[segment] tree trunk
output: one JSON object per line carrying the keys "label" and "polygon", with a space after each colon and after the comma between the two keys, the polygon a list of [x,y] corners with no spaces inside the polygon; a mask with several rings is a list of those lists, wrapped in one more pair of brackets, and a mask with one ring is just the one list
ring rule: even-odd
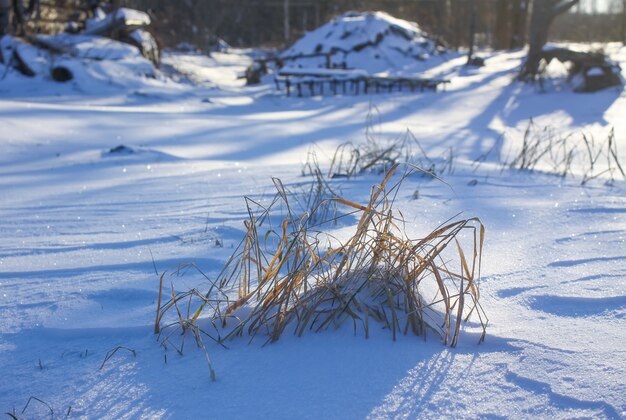
{"label": "tree trunk", "polygon": [[516,0],[513,5],[511,28],[511,34],[509,48],[512,49],[522,48],[526,37],[526,25],[528,13],[529,0]]}
{"label": "tree trunk", "polygon": [[450,0],[450,8],[449,23],[446,36],[446,41],[450,43],[454,49],[458,50],[459,46],[462,44],[461,37],[465,38],[465,26],[459,17],[465,13],[464,3],[462,5],[460,0]]}
{"label": "tree trunk", "polygon": [[286,43],[289,41],[291,29],[290,28],[290,9],[289,0],[283,0],[284,23],[284,40]]}
{"label": "tree trunk", "polygon": [[622,40],[621,38],[622,43],[626,44],[626,0],[623,0],[622,3]]}
{"label": "tree trunk", "polygon": [[533,78],[537,75],[544,45],[547,44],[549,28],[555,16],[551,12],[552,5],[544,1],[539,0],[534,2],[530,23],[529,34],[529,48],[528,55],[522,73],[523,76]]}
{"label": "tree trunk", "polygon": [[529,48],[528,55],[517,79],[527,81],[535,79],[538,74],[543,48],[547,42],[550,27],[555,18],[560,14],[565,12],[579,2],[579,0],[535,0],[533,2],[529,30]]}
{"label": "tree trunk", "polygon": [[502,50],[508,48],[512,23],[509,0],[497,0],[496,5],[496,21],[495,25],[494,48],[498,50]]}
{"label": "tree trunk", "polygon": [[474,51],[475,38],[476,28],[476,13],[475,0],[471,0],[470,7],[470,19],[469,34],[469,38],[468,42],[469,44],[469,48],[466,65],[470,65],[472,62]]}
{"label": "tree trunk", "polygon": [[11,9],[12,5],[11,0],[0,0],[0,37],[10,32]]}

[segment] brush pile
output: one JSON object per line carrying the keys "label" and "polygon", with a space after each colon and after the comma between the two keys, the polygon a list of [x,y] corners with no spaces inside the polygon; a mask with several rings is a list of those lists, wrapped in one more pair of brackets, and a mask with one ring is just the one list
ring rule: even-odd
{"label": "brush pile", "polygon": [[40,77],[60,82],[75,80],[79,82],[123,80],[129,78],[156,77],[156,67],[160,60],[159,49],[155,40],[144,28],[150,24],[150,18],[146,13],[131,9],[119,8],[107,14],[98,9],[93,17],[85,21],[81,27],[68,24],[67,32],[55,34],[37,34],[20,36],[6,35],[0,38],[0,68],[5,78],[9,70],[14,70],[28,77]]}
{"label": "brush pile", "polygon": [[360,326],[368,338],[372,322],[385,327],[395,340],[398,334],[424,335],[433,330],[447,345],[456,346],[462,322],[475,314],[484,337],[487,319],[479,303],[478,285],[485,228],[477,218],[445,222],[423,238],[412,239],[407,236],[401,214],[394,206],[394,200],[404,179],[417,171],[410,166],[395,184],[390,184],[399,168],[398,164],[391,167],[379,185],[373,185],[369,202],[363,205],[338,197],[328,199],[360,216],[353,232],[342,239],[331,234],[328,225],[337,219],[310,224],[321,205],[301,214],[292,210],[292,195],[279,179],[273,179],[277,194],[267,207],[246,197],[249,218],[244,223],[247,233],[218,276],[205,291],[194,290],[175,294],[173,285],[170,299],[161,306],[162,283],[154,331],[160,334],[163,346],[174,345],[172,338],[176,332],[192,331],[197,341],[202,332],[219,343],[236,336],[265,337],[266,342],[276,341],[286,332],[300,336],[307,331],[321,331],[351,323],[355,333]]}
{"label": "brush pile", "polygon": [[383,12],[347,12],[302,37],[281,55],[286,67],[297,67],[314,68],[319,67],[360,69],[372,74],[384,71],[395,73],[417,62],[427,60],[431,57],[445,51],[438,41],[425,32],[415,23],[395,18]]}
{"label": "brush pile", "polygon": [[621,86],[623,82],[621,75],[621,69],[619,65],[608,58],[604,53],[599,51],[582,52],[565,48],[547,47],[542,53],[542,58],[546,68],[553,60],[568,64],[568,80],[571,84],[575,92],[594,92],[614,86]]}

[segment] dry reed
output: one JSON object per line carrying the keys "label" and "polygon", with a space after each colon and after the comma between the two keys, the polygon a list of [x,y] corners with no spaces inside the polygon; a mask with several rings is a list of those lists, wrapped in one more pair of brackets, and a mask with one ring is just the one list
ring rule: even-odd
{"label": "dry reed", "polygon": [[[192,331],[197,342],[202,343],[201,335],[206,335],[221,344],[234,336],[265,337],[266,342],[277,341],[285,331],[301,336],[308,330],[319,331],[351,322],[355,332],[360,324],[367,338],[372,321],[385,325],[395,341],[398,334],[436,332],[447,345],[455,346],[458,340],[462,321],[475,314],[482,331],[480,342],[484,339],[487,319],[479,301],[480,265],[485,231],[481,222],[475,218],[446,222],[421,239],[409,239],[401,214],[393,205],[404,178],[419,171],[411,165],[395,184],[390,183],[400,166],[396,162],[388,171],[380,184],[373,186],[369,202],[363,205],[338,197],[323,199],[308,212],[292,212],[291,195],[279,179],[273,179],[277,194],[267,207],[246,197],[249,218],[244,222],[245,236],[210,287],[203,294],[196,290],[176,294],[172,286],[171,300],[158,307],[154,331],[172,330],[160,340],[165,347],[175,331]],[[329,201],[361,214],[358,223],[346,241],[331,235],[324,225],[334,220],[312,223],[322,201]],[[179,308],[185,301],[187,307],[185,316]]]}
{"label": "dry reed", "polygon": [[619,174],[626,181],[626,174],[619,160],[614,130],[613,128],[604,141],[596,141],[593,135],[582,132],[579,137],[573,134],[559,135],[552,127],[538,127],[531,118],[523,136],[521,150],[515,154],[513,159],[501,158],[504,167],[528,171],[537,171],[540,167],[543,171],[564,177],[568,176],[581,175],[581,184],[585,186],[589,181],[603,177],[609,184],[613,183]]}
{"label": "dry reed", "polygon": [[380,174],[384,174],[393,166],[399,163],[409,163],[424,169],[423,173],[438,176],[448,173],[453,173],[455,156],[452,148],[448,148],[441,157],[431,158],[426,152],[415,135],[408,129],[400,136],[393,138],[386,138],[382,135],[380,113],[375,106],[371,105],[366,118],[365,143],[358,143],[346,142],[339,145],[334,152],[329,169],[327,174],[328,178],[351,178],[358,174],[368,172]]}

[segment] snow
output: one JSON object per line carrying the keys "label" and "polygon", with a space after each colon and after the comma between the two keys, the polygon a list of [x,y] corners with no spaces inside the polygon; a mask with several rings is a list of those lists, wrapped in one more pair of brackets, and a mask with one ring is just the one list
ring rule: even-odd
{"label": "snow", "polygon": [[104,14],[99,10],[95,17],[87,20],[86,23],[85,33],[90,34],[100,34],[108,30],[113,25],[118,25],[121,27],[144,27],[150,25],[151,20],[148,14],[138,10],[126,8],[118,8],[114,13]]}
{"label": "snow", "polygon": [[158,51],[159,49],[158,45],[157,45],[155,40],[150,33],[144,30],[137,29],[129,33],[129,37],[133,39],[137,44],[141,46],[141,51]]}
{"label": "snow", "polygon": [[100,60],[120,60],[139,57],[141,56],[136,47],[104,37],[91,35],[61,33],[56,35],[38,35],[37,39],[42,42],[64,52],[72,57],[83,59]]}
{"label": "snow", "polygon": [[185,80],[193,83],[197,85],[210,86],[215,87],[218,83],[221,88],[230,87],[242,87],[245,83],[245,79],[239,76],[244,75],[246,68],[253,62],[249,56],[250,51],[242,50],[237,50],[232,53],[226,54],[218,52],[212,52],[210,56],[199,53],[180,52],[170,51],[162,57],[162,66],[168,71],[172,73],[171,77],[178,81]]}
{"label": "snow", "polygon": [[[164,70],[177,80],[120,73],[109,83],[92,78],[60,85],[42,77],[27,78],[10,71],[0,83],[0,325],[0,410],[28,418],[47,416],[48,408],[34,400],[20,413],[32,395],[50,404],[56,416],[95,418],[362,418],[503,417],[542,418],[622,418],[626,416],[626,182],[620,178],[608,186],[606,174],[581,187],[582,162],[565,179],[548,173],[503,169],[492,153],[477,170],[472,163],[504,138],[503,152],[519,150],[529,119],[564,136],[584,132],[600,142],[614,128],[621,163],[626,162],[626,96],[622,88],[581,95],[569,90],[512,83],[524,52],[491,53],[482,68],[464,68],[464,58],[450,55],[430,65],[433,72],[452,79],[445,92],[403,93],[286,99],[269,83],[247,88],[237,76],[249,62],[247,53],[205,55],[166,53]],[[154,266],[177,291],[207,287],[206,279],[191,271],[175,276],[178,263],[193,262],[214,279],[245,232],[243,194],[261,200],[271,197],[273,176],[293,188],[309,180],[300,176],[301,162],[312,149],[327,166],[336,146],[345,141],[364,143],[367,115],[374,106],[379,114],[376,134],[390,139],[410,129],[434,160],[453,147],[456,171],[441,175],[448,184],[409,177],[396,200],[413,235],[423,235],[456,214],[480,217],[487,227],[480,297],[489,319],[486,341],[480,345],[470,321],[464,328],[457,348],[446,348],[433,333],[425,339],[406,335],[393,342],[388,331],[372,328],[368,340],[348,326],[298,338],[287,335],[267,346],[241,338],[227,342],[228,349],[205,341],[218,379],[211,383],[203,354],[188,336],[183,354],[161,348],[152,333],[159,284]],[[363,204],[380,175],[366,174],[355,179],[330,181],[349,199]],[[626,48],[612,46],[613,57],[626,69]],[[119,350],[101,367],[106,354],[119,345],[136,351]],[[131,148],[124,153],[109,152],[121,144]],[[103,67],[117,60],[102,60]]]}
{"label": "snow", "polygon": [[346,78],[346,79],[362,77],[368,74],[362,70],[351,70],[329,69],[310,68],[288,67],[284,67],[279,70],[279,75],[287,74],[292,75],[300,75],[304,76],[309,75],[314,75],[318,77],[332,77],[337,79],[341,79]]}
{"label": "snow", "polygon": [[130,22],[134,22],[131,24],[140,25],[149,25],[151,22],[149,15],[146,13],[138,10],[126,8],[118,8],[115,13],[118,16],[122,16],[125,21]]}
{"label": "snow", "polygon": [[1,43],[4,57],[11,57],[12,49],[17,49],[36,74],[32,79],[23,77],[12,70],[2,73],[4,83],[0,84],[0,91],[13,90],[19,95],[25,92],[36,91],[40,89],[51,90],[59,89],[63,91],[68,88],[44,82],[51,82],[50,72],[56,67],[63,67],[71,71],[73,78],[68,84],[73,90],[85,92],[95,89],[101,90],[109,88],[116,90],[122,87],[131,89],[149,86],[163,86],[171,83],[157,71],[149,60],[145,59],[136,47],[104,37],[88,35],[62,34],[50,36],[42,35],[37,36],[37,41],[50,47],[52,51],[37,47],[10,36],[4,36]]}
{"label": "snow", "polygon": [[604,71],[599,67],[593,67],[589,69],[588,69],[586,74],[588,75],[586,76],[602,76],[604,75]]}

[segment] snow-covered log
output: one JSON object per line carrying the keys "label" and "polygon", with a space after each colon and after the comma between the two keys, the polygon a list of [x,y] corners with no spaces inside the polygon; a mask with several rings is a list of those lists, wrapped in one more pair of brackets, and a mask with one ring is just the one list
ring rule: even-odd
{"label": "snow-covered log", "polygon": [[87,35],[108,35],[116,31],[123,30],[130,31],[148,26],[151,22],[149,15],[147,13],[132,9],[124,8],[120,8],[110,13],[103,16],[98,16],[92,19],[88,19],[85,24],[86,26],[83,33]]}

